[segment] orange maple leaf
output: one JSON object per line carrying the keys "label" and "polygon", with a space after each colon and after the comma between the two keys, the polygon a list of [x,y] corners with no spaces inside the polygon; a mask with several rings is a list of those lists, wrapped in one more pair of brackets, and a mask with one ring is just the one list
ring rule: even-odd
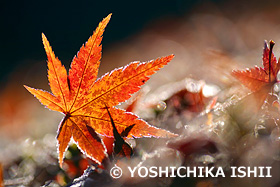
{"label": "orange maple leaf", "polygon": [[98,134],[110,137],[114,137],[110,118],[104,104],[110,109],[110,113],[114,118],[114,122],[118,132],[122,132],[128,127],[135,124],[127,137],[127,138],[150,137],[172,137],[176,135],[168,131],[151,126],[146,122],[140,119],[136,115],[114,107],[118,104],[127,100],[131,95],[139,90],[141,86],[148,80],[150,76],[169,62],[174,56],[172,55],[147,62],[142,63],[138,62],[134,62],[124,67],[112,71],[97,79],[98,69],[101,57],[101,41],[104,30],[110,19],[111,14],[101,21],[96,30],[88,40],[86,44],[81,47],[79,53],[74,57],[68,76],[66,70],[54,53],[46,37],[42,33],[43,42],[48,59],[48,78],[52,94],[46,91],[36,89],[25,86],[26,89],[39,99],[41,103],[50,109],[61,112],[65,115],[59,126],[57,135],[59,159],[60,166],[62,165],[64,154],[71,138],[86,155],[95,161],[100,164],[106,156],[106,150]]}
{"label": "orange maple leaf", "polygon": [[269,49],[266,40],[265,42],[263,54],[263,68],[261,67],[255,66],[254,68],[243,70],[234,70],[232,73],[234,77],[241,81],[243,85],[244,85],[252,91],[254,92],[259,91],[264,89],[268,91],[269,93],[271,87],[277,82],[277,72],[278,74],[280,68],[280,64],[278,60],[278,63],[276,59],[272,50],[275,43],[271,40]]}

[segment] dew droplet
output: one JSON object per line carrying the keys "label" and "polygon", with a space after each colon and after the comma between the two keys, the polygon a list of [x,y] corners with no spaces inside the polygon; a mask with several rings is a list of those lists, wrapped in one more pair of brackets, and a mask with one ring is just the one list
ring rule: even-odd
{"label": "dew droplet", "polygon": [[167,107],[165,102],[163,101],[159,101],[157,105],[156,106],[158,110],[162,111],[166,109],[166,107]]}
{"label": "dew droplet", "polygon": [[275,92],[279,92],[280,90],[279,84],[275,84],[274,86],[274,90]]}

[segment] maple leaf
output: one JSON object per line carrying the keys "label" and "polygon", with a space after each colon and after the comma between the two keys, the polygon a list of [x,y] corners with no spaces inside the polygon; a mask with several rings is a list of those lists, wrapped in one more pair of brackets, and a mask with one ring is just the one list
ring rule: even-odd
{"label": "maple leaf", "polygon": [[59,59],[55,57],[55,55],[46,37],[42,33],[43,42],[48,59],[47,63],[48,67],[48,78],[52,94],[46,91],[32,88],[25,86],[26,89],[36,97],[44,105],[52,110],[61,112],[65,115],[59,126],[57,135],[59,159],[60,166],[62,165],[64,154],[71,139],[72,138],[85,155],[96,161],[99,165],[106,156],[106,149],[101,139],[98,134],[110,137],[114,137],[113,129],[111,123],[110,117],[103,103],[105,103],[114,119],[115,126],[118,132],[126,132],[127,128],[133,126],[126,138],[151,137],[174,137],[176,135],[168,131],[151,126],[146,122],[140,119],[136,115],[114,107],[120,103],[126,101],[133,93],[137,92],[140,88],[149,78],[153,74],[158,70],[171,61],[174,56],[172,55],[160,58],[145,63],[134,62],[124,67],[116,69],[97,79],[97,75],[101,57],[101,42],[104,30],[110,19],[111,14],[100,22],[96,30],[88,40],[86,44],[81,47],[79,53],[73,59],[68,76],[66,70]]}
{"label": "maple leaf", "polygon": [[243,70],[235,70],[232,72],[233,76],[239,80],[240,81],[248,88],[252,91],[254,92],[259,91],[263,89],[267,90],[269,93],[269,89],[277,82],[277,74],[279,71],[280,65],[277,61],[272,50],[275,43],[271,40],[269,49],[266,40],[265,42],[262,61],[263,59],[263,68],[261,67],[255,66],[254,68]]}
{"label": "maple leaf", "polygon": [[[273,85],[278,82],[277,77],[279,70],[280,66],[279,61],[277,62],[276,58],[272,50],[275,43],[272,41],[269,42],[270,44],[269,48],[266,41],[265,42],[263,53],[263,67],[254,66],[254,68],[243,70],[234,70],[232,73],[234,77],[241,81],[241,83],[251,90],[253,92],[246,96],[241,99],[238,104],[234,105],[231,111],[231,114],[236,121],[240,124],[247,123],[252,117],[256,115],[264,104],[264,101],[268,98],[269,94],[272,90]],[[265,102],[270,105],[274,102]]]}

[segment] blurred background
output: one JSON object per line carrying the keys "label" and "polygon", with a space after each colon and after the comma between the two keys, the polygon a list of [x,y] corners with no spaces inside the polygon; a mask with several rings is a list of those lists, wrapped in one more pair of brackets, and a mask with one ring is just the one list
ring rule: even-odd
{"label": "blurred background", "polygon": [[[114,14],[105,32],[103,42],[103,56],[100,68],[99,75],[133,61],[145,61],[174,53],[176,57],[163,74],[168,73],[161,82],[175,81],[191,75],[199,79],[214,79],[215,74],[202,73],[206,68],[196,68],[196,66],[207,65],[214,61],[235,61],[245,67],[249,64],[256,64],[261,62],[263,41],[272,39],[276,42],[275,51],[280,48],[277,44],[279,37],[279,3],[275,1],[236,1],[224,0],[202,1],[198,0],[150,1],[143,1],[135,2],[127,1],[119,2],[115,1],[83,1],[79,3],[75,1],[52,1],[44,2],[30,1],[26,2],[20,1],[2,1],[0,16],[2,27],[1,31],[0,52],[1,56],[0,81],[1,88],[0,93],[1,104],[0,108],[1,114],[1,126],[13,122],[18,109],[22,113],[20,105],[24,98],[34,100],[21,85],[25,84],[30,86],[49,90],[46,74],[46,55],[41,40],[41,32],[45,34],[50,42],[56,54],[65,66],[67,68],[83,43],[87,40],[100,21],[110,13]],[[224,62],[217,65],[227,67]],[[220,56],[218,60],[215,56]]]}
{"label": "blurred background", "polygon": [[[250,67],[256,64],[261,65],[263,41],[273,39],[276,43],[274,50],[277,58],[279,57],[280,45],[280,2],[270,0],[266,1],[258,0],[247,1],[231,0],[185,0],[99,1],[14,1],[2,0],[0,10],[0,20],[2,26],[0,32],[0,129],[0,161],[6,170],[6,176],[17,176],[18,167],[24,167],[13,163],[19,162],[19,157],[31,155],[39,163],[46,158],[39,150],[40,146],[35,149],[29,147],[43,144],[50,147],[48,155],[56,154],[55,134],[62,115],[44,108],[36,99],[24,89],[23,85],[49,90],[47,75],[46,56],[41,40],[41,32],[46,35],[56,55],[67,68],[83,43],[88,39],[100,21],[110,13],[113,13],[112,18],[104,33],[103,46],[103,55],[99,72],[99,76],[113,69],[135,61],[146,61],[171,54],[175,54],[174,60],[165,68],[156,74],[147,84],[151,90],[168,83],[179,81],[185,78],[190,78],[203,81],[217,86],[222,90],[233,84],[233,79],[229,74],[233,68],[239,68]],[[42,169],[47,165],[42,164]],[[56,159],[52,164],[56,165]],[[20,148],[16,146],[20,143]]]}

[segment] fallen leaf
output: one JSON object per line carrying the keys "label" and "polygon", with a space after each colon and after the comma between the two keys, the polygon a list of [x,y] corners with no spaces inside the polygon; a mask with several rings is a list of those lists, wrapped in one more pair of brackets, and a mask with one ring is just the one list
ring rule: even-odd
{"label": "fallen leaf", "polygon": [[171,97],[164,101],[167,105],[168,106],[172,106],[176,111],[179,114],[185,110],[187,110],[191,112],[195,112],[198,113],[204,110],[205,108],[205,103],[208,102],[209,98],[205,97],[203,93],[203,85],[197,92],[193,92],[185,88],[173,94]]}
{"label": "fallen leaf", "polygon": [[167,146],[169,147],[177,150],[184,154],[185,157],[187,157],[192,154],[196,154],[200,152],[206,153],[204,152],[213,153],[217,153],[219,150],[215,141],[208,137],[204,134],[194,134],[191,136],[183,136],[176,139],[172,141],[168,142]]}
{"label": "fallen leaf", "polygon": [[[263,68],[261,67],[255,66],[254,68],[243,70],[233,70],[232,75],[236,78],[244,85],[252,91],[255,92],[260,90],[263,88],[271,88],[277,81],[277,75],[279,71],[280,65],[277,61],[272,50],[275,43],[272,41],[270,41],[270,45],[269,49],[266,40],[265,42],[263,54]],[[267,89],[268,93],[271,89]]]}
{"label": "fallen leaf", "polygon": [[122,132],[135,123],[126,138],[153,137],[174,137],[176,135],[168,131],[151,126],[146,122],[140,119],[136,115],[114,107],[130,98],[133,93],[137,92],[140,88],[149,78],[149,76],[153,74],[169,62],[171,61],[174,55],[164,57],[144,63],[136,62],[131,63],[127,66],[116,69],[97,79],[97,75],[101,57],[101,41],[104,30],[110,19],[111,13],[101,22],[94,33],[88,40],[86,44],[81,47],[79,53],[73,59],[68,76],[66,70],[54,53],[46,37],[42,33],[43,42],[48,59],[48,78],[52,94],[46,91],[32,88],[25,86],[27,90],[39,99],[41,103],[50,109],[61,112],[65,115],[59,126],[57,137],[58,142],[59,162],[61,167],[63,161],[64,155],[70,140],[72,138],[81,150],[81,151],[100,165],[102,161],[106,156],[106,150],[102,141],[98,134],[110,137],[114,137],[113,129],[111,123],[110,117],[104,106],[104,102],[110,110],[111,115],[113,116],[115,125],[118,132]]}
{"label": "fallen leaf", "polygon": [[[263,67],[254,66],[256,67],[254,68],[243,70],[233,70],[232,75],[240,81],[244,85],[252,91],[252,92],[240,100],[237,104],[233,106],[233,110],[231,110],[231,116],[240,124],[244,124],[253,118],[251,117],[256,115],[264,104],[269,95],[269,93],[273,93],[273,85],[278,82],[277,77],[279,70],[280,66],[279,61],[277,62],[276,58],[272,50],[275,43],[272,41],[269,42],[270,46],[268,47],[266,40],[265,43],[263,53]],[[269,101],[267,104],[272,105],[273,101]]]}

